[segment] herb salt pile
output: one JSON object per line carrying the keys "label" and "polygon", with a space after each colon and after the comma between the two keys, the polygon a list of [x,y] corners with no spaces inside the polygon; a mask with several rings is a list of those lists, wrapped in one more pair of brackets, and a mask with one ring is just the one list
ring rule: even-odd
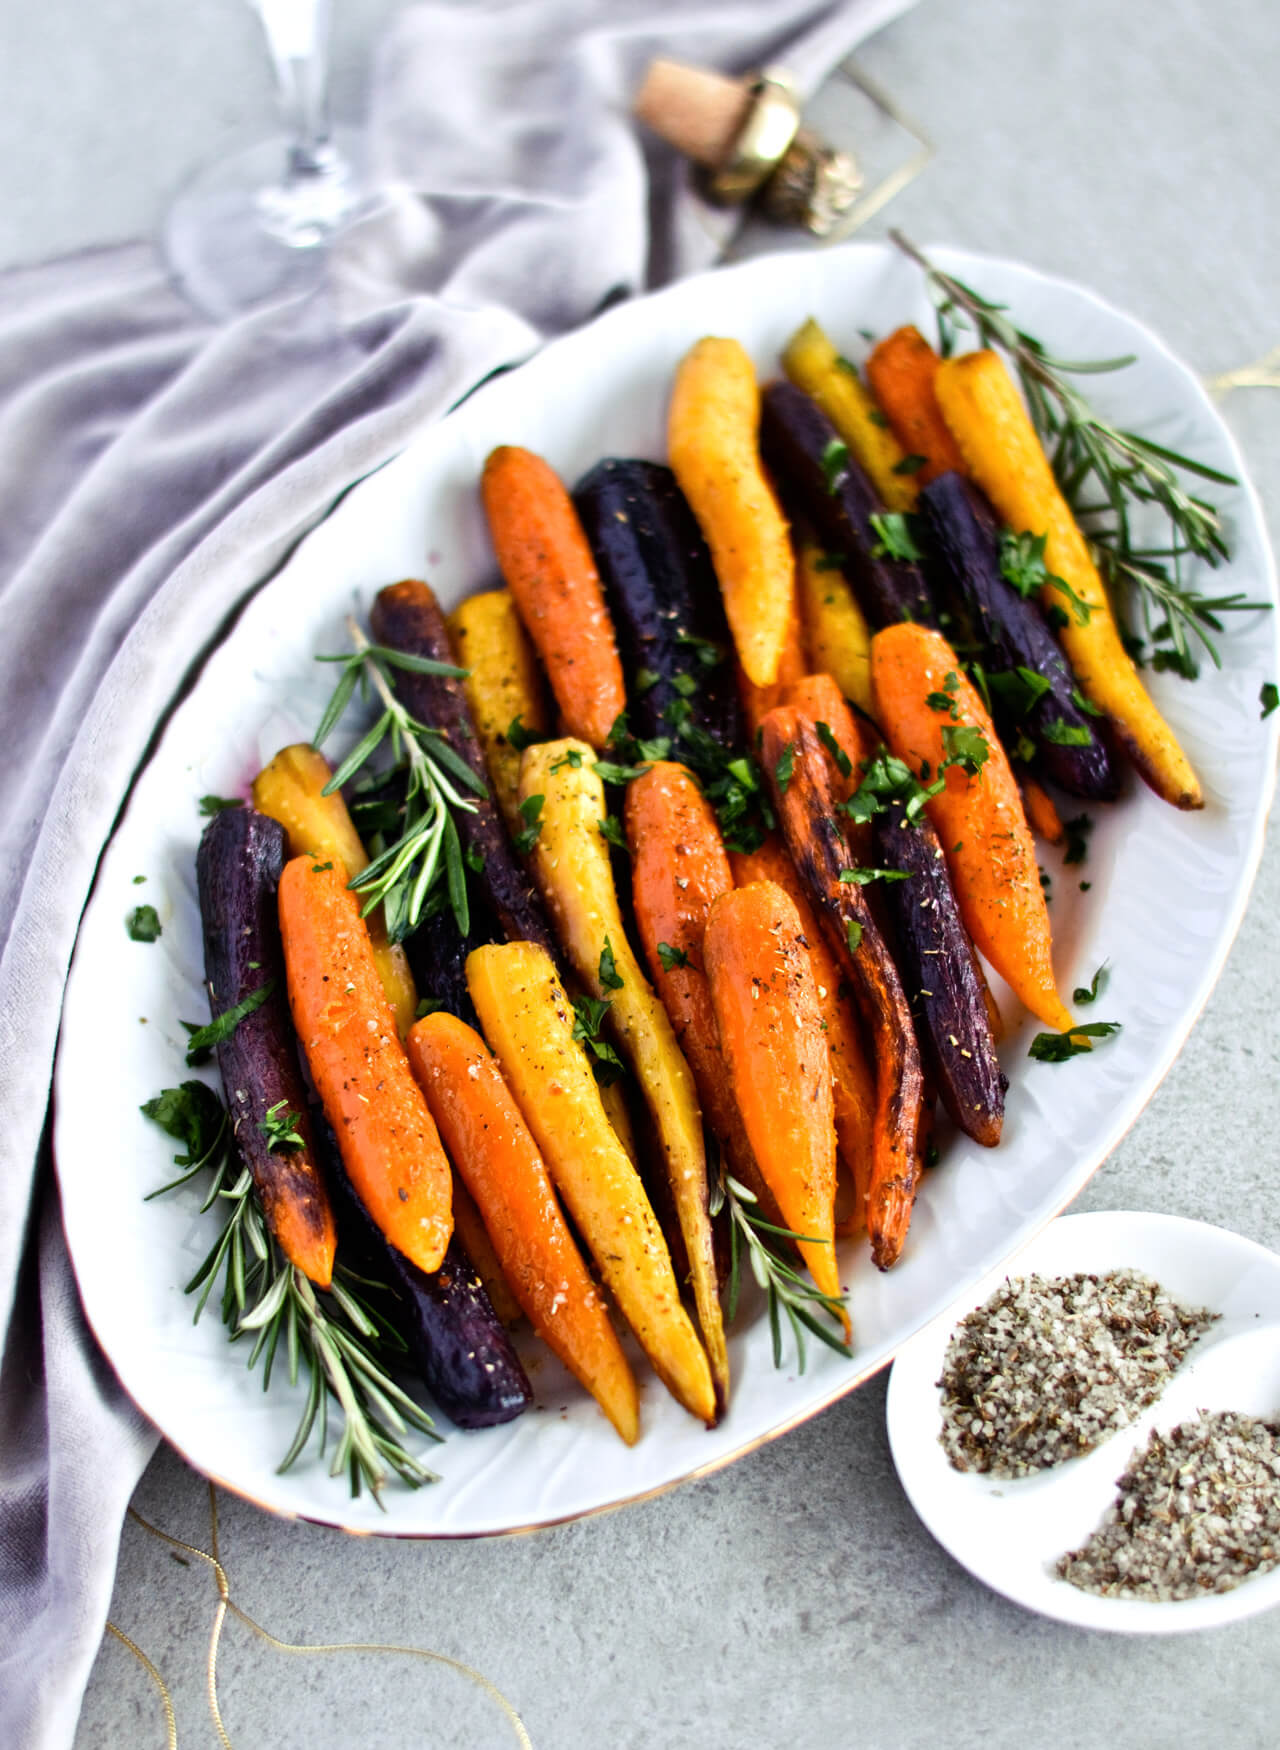
{"label": "herb salt pile", "polygon": [[1099,1275],[1078,1274],[1051,1280],[1035,1275],[1007,1280],[988,1302],[962,1319],[948,1344],[940,1386],[943,1394],[942,1444],[954,1468],[1016,1478],[1090,1451],[1154,1401],[1191,1347],[1218,1315],[1182,1306],[1150,1278],[1130,1269]]}
{"label": "herb salt pile", "polygon": [[1151,1601],[1175,1601],[1230,1590],[1250,1575],[1280,1564],[1280,1426],[1234,1412],[1221,1412],[1183,1423],[1166,1436],[1156,1431],[1119,1481],[1119,1495],[1103,1522],[1083,1548],[1060,1558],[1056,1573],[1081,1589],[1105,1596],[1121,1596]]}

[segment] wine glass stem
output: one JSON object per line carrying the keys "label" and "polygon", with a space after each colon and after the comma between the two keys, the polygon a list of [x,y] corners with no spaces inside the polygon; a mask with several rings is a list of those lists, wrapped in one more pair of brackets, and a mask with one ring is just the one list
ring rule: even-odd
{"label": "wine glass stem", "polygon": [[275,70],[282,118],[290,141],[288,173],[290,178],[311,176],[325,169],[331,156],[327,107],[327,61],[330,0],[256,0]]}

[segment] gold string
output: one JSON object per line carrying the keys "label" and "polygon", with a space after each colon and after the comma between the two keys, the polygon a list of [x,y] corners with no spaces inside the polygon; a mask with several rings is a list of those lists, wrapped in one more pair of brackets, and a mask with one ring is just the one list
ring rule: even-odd
{"label": "gold string", "polygon": [[178,1742],[176,1717],[169,1691],[158,1669],[143,1651],[109,1619],[106,1624],[106,1630],[125,1646],[144,1667],[159,1693],[165,1715],[168,1750],[177,1750]]}
{"label": "gold string", "polygon": [[1216,397],[1221,397],[1236,389],[1253,388],[1280,388],[1280,344],[1260,358],[1235,370],[1221,373],[1207,379],[1207,388]]}
{"label": "gold string", "polygon": [[[391,1653],[441,1664],[463,1675],[487,1694],[504,1713],[522,1750],[533,1750],[532,1740],[519,1714],[501,1691],[479,1671],[442,1653],[417,1647],[385,1643],[294,1644],[278,1639],[237,1605],[232,1598],[228,1576],[219,1556],[216,1487],[209,1483],[212,1554],[155,1527],[130,1505],[129,1516],[151,1535],[207,1564],[214,1572],[218,1595],[206,1661],[206,1693],[210,1714],[224,1750],[234,1750],[220,1712],[217,1684],[217,1660],[222,1630],[229,1612],[278,1652],[301,1656],[315,1656],[343,1653]],[[177,1750],[176,1722],[168,1691],[153,1663],[110,1621],[106,1627],[140,1659],[160,1691],[169,1731],[169,1750]]]}

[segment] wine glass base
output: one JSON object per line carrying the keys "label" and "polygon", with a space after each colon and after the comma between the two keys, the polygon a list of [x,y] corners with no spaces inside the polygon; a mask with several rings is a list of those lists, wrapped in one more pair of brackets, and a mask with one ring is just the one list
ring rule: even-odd
{"label": "wine glass base", "polygon": [[164,223],[163,245],[168,264],[188,298],[208,316],[221,321],[255,307],[306,293],[324,279],[330,240],[367,209],[368,193],[363,175],[361,137],[356,131],[338,128],[303,171],[291,166],[291,143],[285,136],[269,139],[197,172],[176,197]]}

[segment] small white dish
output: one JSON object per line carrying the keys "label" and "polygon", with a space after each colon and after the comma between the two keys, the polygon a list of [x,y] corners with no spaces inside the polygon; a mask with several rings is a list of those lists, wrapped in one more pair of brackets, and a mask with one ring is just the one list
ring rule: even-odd
{"label": "small white dish", "polygon": [[[1149,1213],[1101,1212],[1063,1217],[1044,1230],[1011,1262],[987,1277],[898,1351],[887,1397],[888,1435],[899,1478],[919,1517],[943,1547],[976,1577],[1017,1604],[1069,1624],[1117,1633],[1175,1634],[1237,1621],[1280,1604],[1280,1568],[1249,1578],[1230,1591],[1171,1603],[1095,1596],[1055,1576],[1056,1559],[1086,1542],[1115,1498],[1117,1480],[1154,1429],[1165,1431],[1200,1412],[1230,1410],[1273,1419],[1280,1410],[1280,1256],[1227,1230],[1186,1219]],[[1022,1479],[953,1469],[939,1441],[942,1423],[940,1380],[948,1342],[960,1318],[985,1302],[1008,1276],[1099,1273],[1128,1267],[1146,1273],[1184,1304],[1207,1307],[1221,1317],[1198,1342],[1159,1400],[1134,1421],[1089,1454]]]}

